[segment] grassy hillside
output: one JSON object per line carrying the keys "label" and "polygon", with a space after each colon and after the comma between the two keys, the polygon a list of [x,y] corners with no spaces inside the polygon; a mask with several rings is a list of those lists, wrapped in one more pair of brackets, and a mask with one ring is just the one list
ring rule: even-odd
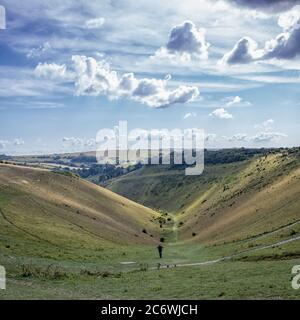
{"label": "grassy hillside", "polygon": [[122,249],[131,245],[143,247],[148,245],[153,246],[158,240],[158,225],[152,221],[157,216],[156,212],[115,194],[105,189],[83,180],[72,174],[61,174],[39,169],[25,167],[0,164],[0,254],[22,257],[30,257],[55,259],[88,260],[94,261],[109,260],[110,255],[115,255],[117,259]]}
{"label": "grassy hillside", "polygon": [[206,164],[204,172],[201,176],[185,176],[182,168],[166,166],[147,166],[121,177],[111,180],[106,186],[111,190],[150,207],[166,211],[174,216],[179,239],[188,240],[204,243],[220,243],[239,240],[251,237],[274,230],[299,220],[300,196],[300,157],[299,149],[273,151],[251,157],[245,160],[222,163]]}
{"label": "grassy hillside", "polygon": [[[145,167],[110,181],[109,187],[130,198],[157,209],[152,210],[82,179],[71,173],[59,173],[35,168],[0,164],[0,264],[7,269],[7,290],[0,290],[0,299],[62,299],[121,299],[169,299],[173,298],[206,299],[258,298],[269,299],[299,299],[299,292],[291,287],[291,268],[300,264],[299,165],[299,149],[267,152],[244,157],[231,151],[208,161],[203,175],[196,177],[185,177],[183,166],[153,166]],[[163,260],[158,258],[156,244],[161,237],[165,239]]]}

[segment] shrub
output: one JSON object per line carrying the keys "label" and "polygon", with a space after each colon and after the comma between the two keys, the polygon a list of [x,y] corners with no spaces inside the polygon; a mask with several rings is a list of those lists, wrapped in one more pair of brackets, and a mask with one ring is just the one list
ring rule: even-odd
{"label": "shrub", "polygon": [[49,265],[46,267],[39,267],[31,265],[22,265],[21,268],[22,268],[21,275],[23,277],[34,277],[43,278],[58,279],[63,278],[68,276],[66,272],[58,267],[53,265]]}
{"label": "shrub", "polygon": [[82,269],[80,272],[81,275],[90,276],[103,277],[101,278],[114,277],[119,278],[121,277],[121,273],[113,273],[108,271],[90,270],[86,269]]}

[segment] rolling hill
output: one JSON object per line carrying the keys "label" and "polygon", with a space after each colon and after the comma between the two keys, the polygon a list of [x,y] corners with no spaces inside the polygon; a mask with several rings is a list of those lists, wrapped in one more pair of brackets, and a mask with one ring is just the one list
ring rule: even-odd
{"label": "rolling hill", "polygon": [[[35,167],[0,163],[0,264],[7,269],[7,290],[0,291],[0,299],[93,299],[122,298],[131,299],[210,298],[284,298],[299,299],[298,293],[290,287],[291,267],[299,264],[300,220],[300,148],[289,149],[252,151],[246,150],[221,150],[209,153],[204,173],[200,176],[184,176],[184,166],[144,166],[124,175],[109,180],[105,185],[119,195],[80,178],[73,172],[55,172]],[[165,241],[163,259],[158,258],[156,244],[163,237]]]}
{"label": "rolling hill", "polygon": [[203,174],[195,177],[185,176],[183,170],[174,166],[146,166],[129,174],[110,180],[107,185],[109,189],[124,196],[147,206],[165,211],[173,215],[176,226],[179,240],[189,241],[212,244],[239,240],[256,236],[283,227],[300,219],[300,155],[299,148],[290,149],[267,152],[253,156],[241,161],[222,161],[206,164]]}
{"label": "rolling hill", "polygon": [[1,252],[23,256],[44,256],[55,257],[66,254],[80,257],[80,250],[85,249],[102,251],[107,249],[129,245],[152,245],[156,243],[158,238],[158,225],[152,221],[158,214],[154,211],[124,198],[96,185],[81,179],[75,175],[51,172],[46,170],[12,165],[0,164],[0,242]]}

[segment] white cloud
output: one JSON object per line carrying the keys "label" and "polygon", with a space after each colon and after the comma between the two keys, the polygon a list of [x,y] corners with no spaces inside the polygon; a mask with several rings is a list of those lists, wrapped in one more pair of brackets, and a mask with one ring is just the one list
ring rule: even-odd
{"label": "white cloud", "polygon": [[233,142],[247,142],[258,143],[269,142],[278,141],[284,138],[285,138],[289,137],[286,134],[278,132],[264,131],[263,131],[253,135],[255,136],[244,134],[246,133],[239,133],[229,137],[224,136],[223,138],[228,141]]}
{"label": "white cloud", "polygon": [[276,58],[279,59],[291,59],[295,57],[300,54],[300,6],[296,6],[291,12],[282,15],[279,19],[279,23],[283,28],[284,33],[279,34],[276,38],[266,42],[264,50],[265,52],[263,58],[268,59]]}
{"label": "white cloud", "polygon": [[118,88],[119,82],[118,76],[116,71],[111,70],[109,65],[106,61],[102,60],[96,61],[93,57],[79,56],[72,56],[72,60],[74,63],[75,73],[76,83],[75,81],[76,93],[78,95],[110,95],[116,92]]}
{"label": "white cloud", "polygon": [[278,21],[278,25],[283,28],[283,32],[279,34],[274,38],[265,42],[264,48],[258,50],[256,41],[249,37],[244,37],[237,42],[232,50],[224,55],[221,61],[221,64],[242,64],[260,60],[281,59],[291,59],[300,54],[300,6],[298,5],[291,10],[280,15]]}
{"label": "white cloud", "polygon": [[209,134],[205,134],[205,141],[208,142],[213,142],[217,141],[218,136],[217,135],[212,133],[207,133]]}
{"label": "white cloud", "polygon": [[5,149],[7,144],[10,142],[6,140],[0,140],[0,149]]}
{"label": "white cloud", "polygon": [[81,138],[69,137],[65,137],[62,139],[63,143],[68,144],[74,146],[82,145],[83,144],[83,140]]}
{"label": "white cloud", "polygon": [[232,97],[228,97],[225,99],[226,103],[225,103],[224,107],[240,107],[249,106],[252,104],[248,101],[243,100],[240,96],[234,96]]}
{"label": "white cloud", "polygon": [[[64,85],[65,79],[48,79],[43,77],[42,82],[33,68],[21,67],[12,67],[2,66],[0,72],[0,97],[11,98],[5,102],[6,106],[28,107],[37,100],[24,101],[25,97],[39,97],[40,100],[52,100],[54,94],[56,99],[60,96],[73,93],[73,89],[66,85]],[[18,99],[22,96],[22,100]]]}
{"label": "white cloud", "polygon": [[265,121],[260,124],[256,124],[255,127],[256,128],[261,130],[268,131],[272,129],[274,122],[274,120],[273,119],[269,119]]}
{"label": "white cloud", "polygon": [[91,150],[91,149],[96,147],[96,139],[90,138],[88,139],[76,137],[65,137],[62,139],[64,151],[66,152],[69,150],[73,151],[76,150]]}
{"label": "white cloud", "polygon": [[166,59],[182,61],[189,61],[194,58],[195,59],[206,60],[208,57],[208,51],[210,44],[206,41],[205,34],[205,29],[198,29],[193,22],[189,21],[185,21],[183,24],[175,26],[171,31],[169,37],[168,42],[165,47],[161,47],[155,54],[153,57],[159,59]]}
{"label": "white cloud", "polygon": [[42,56],[44,54],[52,48],[49,42],[48,42],[43,43],[43,44],[36,48],[32,48],[26,55],[27,58],[34,58]]}
{"label": "white cloud", "polygon": [[60,78],[64,78],[66,75],[66,65],[59,65],[55,63],[49,63],[51,64],[45,63],[40,63],[36,66],[35,70],[35,74],[39,77],[43,77],[53,79]]}
{"label": "white cloud", "polygon": [[225,54],[220,62],[222,64],[238,64],[247,63],[256,60],[261,56],[262,56],[261,52],[257,50],[257,43],[252,38],[248,37],[243,37],[237,42],[231,51]]}
{"label": "white cloud", "polygon": [[194,100],[199,95],[199,91],[197,87],[191,87],[182,85],[177,88],[173,90],[169,90],[166,88],[168,80],[146,79],[141,79],[138,84],[136,88],[133,92],[131,97],[135,100],[145,104],[151,107],[158,108],[163,108],[168,107],[175,104],[183,104]]}
{"label": "white cloud", "polygon": [[167,89],[168,82],[171,78],[170,74],[163,79],[159,79],[149,78],[137,79],[133,73],[127,73],[119,76],[117,72],[111,69],[109,64],[103,60],[97,61],[93,58],[84,56],[72,56],[74,64],[76,79],[75,83],[77,95],[105,95],[112,99],[117,99],[121,97],[125,97],[142,103],[154,108],[159,108],[168,107],[174,104],[185,103],[192,101],[199,96],[199,91],[197,87],[180,85],[175,89],[171,90]]}
{"label": "white cloud", "polygon": [[234,141],[243,142],[261,143],[265,142],[269,142],[278,141],[284,138],[289,137],[286,134],[278,132],[271,131],[273,127],[274,123],[274,119],[268,119],[266,120],[261,123],[254,126],[255,128],[260,130],[257,134],[253,135],[248,135],[244,133],[239,133],[234,135],[230,137],[224,137],[227,141],[234,142]]}
{"label": "white cloud", "polygon": [[287,135],[282,133],[276,132],[261,132],[255,135],[256,136],[251,137],[251,140],[258,143],[261,142],[268,142],[280,140],[283,138],[289,137]]}
{"label": "white cloud", "polygon": [[236,134],[228,138],[229,141],[240,141],[238,142],[245,141],[249,141],[249,139],[247,135],[248,134],[241,133],[237,133],[239,134]]}
{"label": "white cloud", "polygon": [[240,104],[241,100],[242,101],[241,97],[237,96],[229,98],[229,100],[226,104],[227,107],[234,106],[232,105]]}
{"label": "white cloud", "polygon": [[105,18],[101,17],[98,18],[92,19],[91,19],[87,21],[86,20],[86,25],[85,25],[87,29],[97,29],[101,28],[104,24],[105,22]]}
{"label": "white cloud", "polygon": [[96,139],[87,139],[84,143],[85,146],[90,147],[97,145],[96,144]]}
{"label": "white cloud", "polygon": [[20,146],[25,144],[23,143],[25,143],[23,139],[17,138],[13,141],[13,144],[16,146]]}
{"label": "white cloud", "polygon": [[299,6],[295,6],[290,10],[281,14],[279,17],[278,21],[278,25],[284,29],[284,30],[288,30],[293,29],[298,23],[299,25],[300,13],[300,6],[298,5]]}
{"label": "white cloud", "polygon": [[233,117],[233,115],[228,112],[223,108],[219,108],[215,110],[211,113],[210,112],[210,116],[212,116],[222,119],[232,119]]}
{"label": "white cloud", "polygon": [[197,115],[198,114],[194,113],[188,112],[190,113],[186,113],[183,118],[183,119],[187,119],[192,117],[196,117]]}

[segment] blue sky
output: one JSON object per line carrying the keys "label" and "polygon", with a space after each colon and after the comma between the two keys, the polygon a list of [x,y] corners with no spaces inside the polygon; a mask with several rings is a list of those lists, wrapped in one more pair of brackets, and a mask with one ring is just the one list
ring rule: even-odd
{"label": "blue sky", "polygon": [[74,1],[9,0],[0,2],[6,10],[6,28],[0,31],[0,153],[15,154],[47,153],[91,150],[95,149],[94,140],[98,129],[113,128],[121,120],[127,120],[130,128],[157,129],[189,128],[194,127],[204,129],[206,133],[206,147],[244,147],[299,146],[300,86],[300,7],[295,0],[277,2],[276,6],[264,6],[265,1],[230,0],[216,1],[209,0],[166,1],[124,0]]}

